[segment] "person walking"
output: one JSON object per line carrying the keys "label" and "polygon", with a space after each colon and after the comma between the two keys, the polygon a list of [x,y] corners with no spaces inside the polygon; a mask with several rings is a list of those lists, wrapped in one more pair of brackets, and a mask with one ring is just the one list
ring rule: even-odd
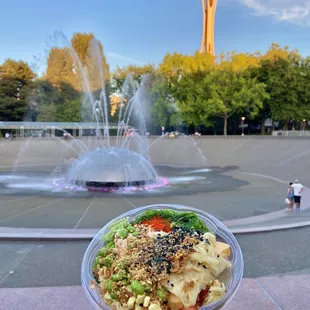
{"label": "person walking", "polygon": [[292,211],[294,206],[294,188],[292,187],[293,183],[294,182],[290,182],[288,187],[287,194],[288,210],[288,211]]}
{"label": "person walking", "polygon": [[294,202],[296,206],[296,211],[300,211],[301,199],[302,193],[304,190],[303,185],[296,179],[292,185],[292,187],[294,190]]}

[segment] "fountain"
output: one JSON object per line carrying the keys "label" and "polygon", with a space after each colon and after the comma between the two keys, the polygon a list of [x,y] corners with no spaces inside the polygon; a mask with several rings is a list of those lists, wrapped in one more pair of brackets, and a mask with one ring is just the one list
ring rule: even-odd
{"label": "fountain", "polygon": [[[69,46],[71,55],[79,70],[83,81],[85,97],[83,111],[91,110],[92,120],[96,125],[96,134],[98,147],[94,150],[88,150],[84,153],[71,165],[65,178],[67,184],[76,185],[92,190],[106,191],[108,189],[116,189],[137,186],[148,186],[157,182],[157,175],[155,170],[149,160],[145,121],[143,111],[141,104],[145,96],[144,82],[146,81],[147,77],[142,80],[140,87],[136,88],[134,80],[130,75],[127,77],[122,90],[116,141],[116,145],[112,146],[109,127],[108,103],[107,96],[105,92],[105,83],[103,73],[103,68],[100,56],[100,48],[97,40],[93,39],[90,45],[90,51],[89,56],[92,62],[101,74],[99,76],[102,89],[99,98],[95,99],[91,91],[88,76],[73,48]],[[124,135],[129,126],[132,116],[134,116],[137,124],[139,125],[138,132],[135,131],[134,135]],[[126,105],[124,104],[125,98],[128,93],[132,95]],[[136,146],[135,152],[129,148],[133,141]],[[103,136],[100,128],[104,128]]]}
{"label": "fountain", "polygon": [[112,188],[122,188],[134,186],[147,186],[156,183],[157,175],[151,163],[146,159],[135,152],[125,149],[113,148],[100,149],[87,153],[76,160],[70,168],[68,173],[69,183],[85,187],[91,190],[103,191]]}
{"label": "fountain", "polygon": [[[53,192],[81,191],[96,192],[135,192],[143,190],[156,190],[178,182],[185,183],[204,180],[204,177],[181,177],[174,175],[169,182],[167,177],[159,177],[151,162],[149,151],[153,144],[167,137],[163,136],[149,143],[147,133],[145,116],[147,108],[145,103],[149,102],[146,87],[149,81],[147,76],[143,77],[139,87],[130,74],[126,78],[120,94],[120,99],[116,137],[110,135],[109,112],[107,96],[105,92],[105,85],[98,41],[94,39],[91,42],[89,56],[92,62],[100,73],[98,77],[101,90],[96,99],[91,90],[88,74],[70,43],[61,33],[56,33],[65,41],[73,60],[76,74],[80,75],[82,81],[84,97],[82,109],[82,121],[94,124],[96,133],[96,137],[77,139],[66,140],[51,136],[51,140],[56,141],[60,149],[59,154],[60,158],[59,163],[54,166],[52,174],[41,176],[37,173],[32,174],[27,170],[27,177],[19,173],[19,167],[28,165],[26,151],[32,155],[33,148],[30,143],[35,142],[31,138],[26,140],[13,165],[12,174],[8,176],[2,176],[1,181],[5,188],[27,190],[41,190]],[[180,150],[180,154],[185,151],[191,153],[191,161],[193,150],[197,150],[197,154],[201,159],[201,166],[206,166],[206,159],[192,137],[186,137],[189,142],[184,144],[185,149]],[[173,142],[166,151],[168,157],[174,145]],[[48,152],[42,147],[42,152],[48,156]],[[54,128],[66,133],[63,129]],[[26,164],[20,164],[24,160]],[[69,162],[68,157],[72,158]]]}

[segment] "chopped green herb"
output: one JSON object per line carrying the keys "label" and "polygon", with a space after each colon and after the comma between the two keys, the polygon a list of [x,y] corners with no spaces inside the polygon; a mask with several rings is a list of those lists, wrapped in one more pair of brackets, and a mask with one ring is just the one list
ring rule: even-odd
{"label": "chopped green herb", "polygon": [[203,232],[207,232],[208,230],[206,226],[198,216],[193,212],[177,212],[172,210],[164,209],[162,210],[148,210],[146,211],[141,215],[136,218],[134,222],[136,224],[138,224],[146,220],[149,220],[157,216],[164,218],[168,220],[172,223],[172,226],[180,227],[184,227],[193,230],[199,230]]}

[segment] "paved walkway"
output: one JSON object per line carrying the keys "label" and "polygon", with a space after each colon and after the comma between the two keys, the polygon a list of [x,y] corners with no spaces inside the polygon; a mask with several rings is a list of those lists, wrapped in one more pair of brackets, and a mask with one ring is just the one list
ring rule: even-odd
{"label": "paved walkway", "polygon": [[[290,310],[309,309],[310,299],[309,293],[310,285],[310,275],[297,275],[295,276],[285,276],[269,277],[254,279],[243,279],[240,289],[232,301],[225,309],[228,310],[267,310],[286,309]],[[79,286],[67,286],[65,287],[25,288],[20,289],[8,288],[0,289],[0,310],[53,310],[57,309],[66,310],[92,310],[88,302],[81,287]]]}
{"label": "paved walkway", "polygon": [[[302,207],[300,212],[292,211],[293,212],[288,212],[283,203],[284,208],[280,210],[260,215],[231,220],[222,221],[235,234],[240,234],[264,232],[305,227],[310,226],[310,189],[306,188],[305,189],[302,200]],[[59,229],[51,228],[25,228],[0,226],[0,240],[80,240],[91,240],[100,229],[98,228],[77,228]],[[267,178],[271,177],[265,176]]]}

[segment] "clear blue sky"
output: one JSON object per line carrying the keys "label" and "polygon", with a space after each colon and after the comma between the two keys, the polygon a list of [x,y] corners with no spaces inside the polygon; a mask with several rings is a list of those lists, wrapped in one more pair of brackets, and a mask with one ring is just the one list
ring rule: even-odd
{"label": "clear blue sky", "polygon": [[[1,14],[0,25],[0,64],[5,58],[22,59],[31,63],[35,57],[41,59],[40,67],[44,64],[47,46],[51,43],[48,37],[56,30],[60,30],[70,39],[74,32],[93,32],[102,43],[109,63],[112,69],[117,65],[123,66],[132,63],[140,64],[149,63],[158,64],[166,53],[175,51],[190,54],[200,47],[202,22],[201,5],[201,0],[30,0],[26,1],[18,0],[1,0],[0,7]],[[215,45],[216,53],[234,50],[241,52],[265,51],[273,42],[299,49],[303,55],[310,55],[310,6],[308,0],[218,0],[218,6],[216,18]]]}

